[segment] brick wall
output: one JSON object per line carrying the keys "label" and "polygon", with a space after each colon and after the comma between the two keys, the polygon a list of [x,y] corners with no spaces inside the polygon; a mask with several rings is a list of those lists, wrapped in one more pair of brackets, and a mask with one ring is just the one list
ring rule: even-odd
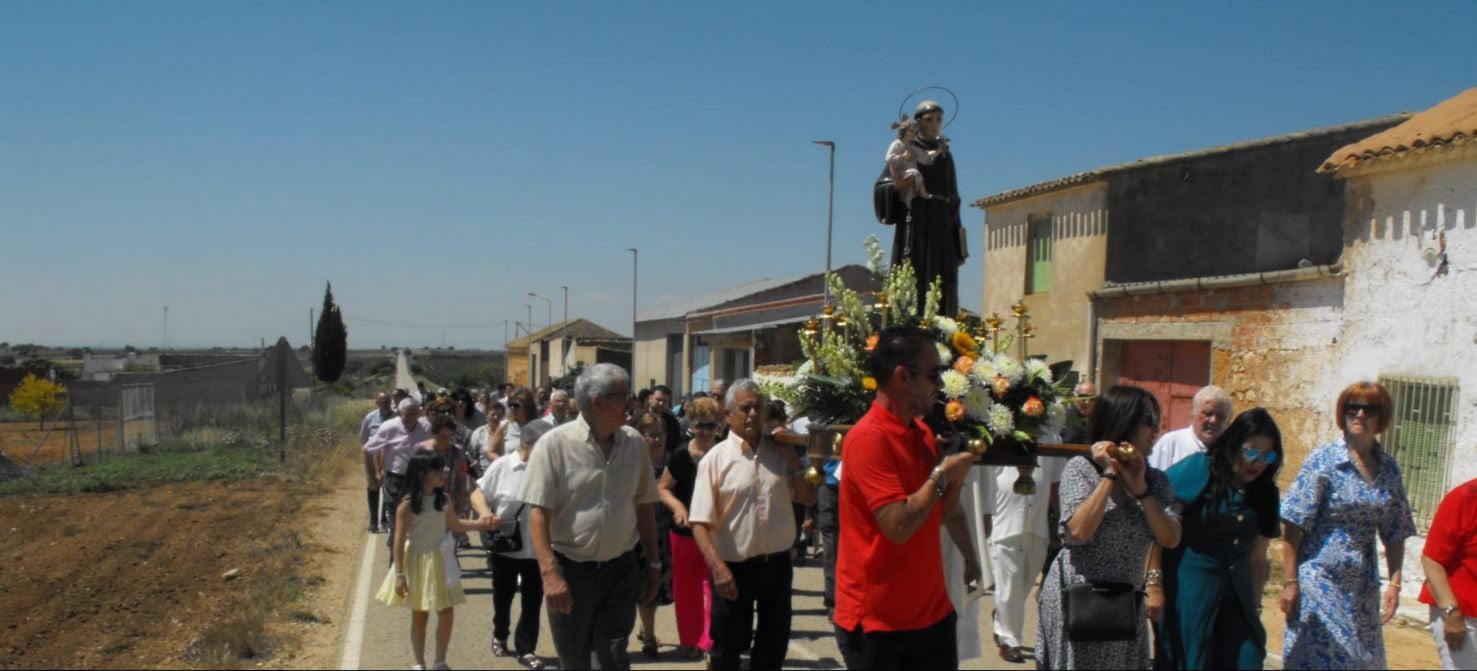
{"label": "brick wall", "polygon": [[1311,449],[1333,438],[1336,432],[1326,388],[1342,388],[1342,382],[1325,379],[1334,368],[1330,355],[1339,334],[1344,283],[1338,277],[1299,282],[1103,299],[1100,303],[1102,363],[1102,380],[1109,385],[1116,379],[1113,340],[1208,340],[1212,343],[1211,381],[1232,395],[1236,412],[1262,406],[1275,417],[1283,433],[1287,459],[1279,478],[1287,485]]}

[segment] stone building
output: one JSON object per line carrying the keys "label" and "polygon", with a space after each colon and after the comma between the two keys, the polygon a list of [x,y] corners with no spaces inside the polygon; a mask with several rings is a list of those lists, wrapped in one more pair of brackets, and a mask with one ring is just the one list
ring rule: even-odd
{"label": "stone building", "polygon": [[1142,160],[1086,172],[981,199],[974,204],[986,211],[983,314],[1008,314],[1008,307],[1019,299],[1030,309],[1038,335],[1030,345],[1053,360],[1073,360],[1074,370],[1104,385],[1132,383],[1152,390],[1164,405],[1164,430],[1188,426],[1192,393],[1212,381],[1231,392],[1239,409],[1262,405],[1279,418],[1296,462],[1327,433],[1321,392],[1328,369],[1316,362],[1337,342],[1344,288],[1340,261],[1344,236],[1345,189],[1343,182],[1314,169],[1335,149],[1403,122],[1402,115]]}
{"label": "stone building", "polygon": [[562,376],[581,362],[587,367],[599,363],[613,363],[629,370],[631,365],[631,340],[584,318],[577,318],[550,326],[526,336],[507,342],[507,378],[510,383],[520,386],[537,386],[547,384],[551,379]]}
{"label": "stone building", "polygon": [[[821,312],[824,300],[824,272],[782,280],[761,279],[668,307],[649,311],[637,318],[634,384],[637,388],[663,383],[679,395],[695,391],[706,391],[713,379],[731,380],[751,375],[761,365],[797,363],[802,360],[798,331],[805,321]],[[870,296],[871,274],[865,267],[853,264],[834,269],[848,288]]]}
{"label": "stone building", "polygon": [[[1477,475],[1477,352],[1477,311],[1471,300],[1477,293],[1477,88],[1472,88],[1410,118],[1407,122],[1332,152],[1319,171],[1339,178],[1348,193],[1345,223],[1344,279],[1338,341],[1324,365],[1332,372],[1319,392],[1325,399],[1346,381],[1356,379],[1380,380],[1393,392],[1396,408],[1394,422],[1382,442],[1398,460],[1419,528],[1424,532],[1443,494]],[[1415,542],[1406,551],[1407,574],[1419,575],[1420,542]],[[1407,581],[1407,591],[1419,590],[1419,581]],[[1332,424],[1332,407],[1324,423]]]}

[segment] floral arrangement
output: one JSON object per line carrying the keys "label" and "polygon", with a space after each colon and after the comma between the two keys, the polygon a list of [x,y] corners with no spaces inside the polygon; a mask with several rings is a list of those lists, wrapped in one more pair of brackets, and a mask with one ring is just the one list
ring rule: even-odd
{"label": "floral arrangement", "polygon": [[1003,333],[998,316],[983,320],[937,314],[941,286],[936,280],[919,307],[914,271],[906,261],[891,268],[882,265],[882,248],[874,235],[866,241],[874,289],[868,301],[844,285],[836,274],[827,277],[835,302],[819,320],[813,318],[800,333],[801,347],[808,361],[790,375],[763,375],[759,381],[766,392],[791,404],[793,413],[823,424],[847,424],[856,422],[869,408],[878,383],[868,375],[866,363],[882,329],[891,324],[917,323],[933,332],[941,364],[951,368],[942,373],[942,417],[954,431],[976,435],[987,443],[1003,438],[1027,443],[1058,435],[1065,426],[1069,390],[1060,383],[1071,362],[1049,365],[1040,357],[1030,357],[1021,345],[1018,358],[1010,354],[1013,345],[1032,336],[1023,307],[1016,312],[1019,323],[1016,333]]}

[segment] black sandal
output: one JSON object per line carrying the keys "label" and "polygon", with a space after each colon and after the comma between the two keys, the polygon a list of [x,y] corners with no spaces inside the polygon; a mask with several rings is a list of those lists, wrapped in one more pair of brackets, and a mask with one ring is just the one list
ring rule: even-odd
{"label": "black sandal", "polygon": [[649,635],[644,632],[638,635],[639,640],[643,643],[642,648],[642,653],[650,659],[658,658],[659,652],[658,642],[654,634]]}

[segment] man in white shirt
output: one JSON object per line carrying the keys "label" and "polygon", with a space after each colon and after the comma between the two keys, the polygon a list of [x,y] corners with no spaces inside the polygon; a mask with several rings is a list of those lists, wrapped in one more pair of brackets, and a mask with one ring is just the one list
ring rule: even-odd
{"label": "man in white shirt", "polygon": [[1049,513],[1065,462],[1063,458],[1041,457],[1035,474],[1036,488],[1033,495],[1016,495],[1012,489],[1019,474],[1014,467],[985,467],[982,475],[985,505],[984,524],[994,577],[996,606],[993,629],[1001,658],[1007,662],[1020,663],[1024,661],[1023,648],[1026,609],[1032,588],[1047,554],[1052,536]]}
{"label": "man in white shirt", "polygon": [[554,389],[549,396],[549,409],[543,418],[554,426],[559,426],[573,419],[577,413],[566,391],[562,389]]}
{"label": "man in white shirt", "polygon": [[730,436],[713,448],[698,464],[689,517],[695,540],[712,571],[711,668],[720,671],[739,671],[741,652],[750,648],[752,669],[778,669],[783,666],[791,631],[793,569],[790,552],[797,533],[791,501],[808,505],[816,500],[815,487],[804,480],[804,468],[795,450],[773,442],[764,432],[765,400],[753,380],[737,380],[727,393]]}
{"label": "man in white shirt", "polygon": [[540,567],[551,632],[562,668],[589,668],[593,652],[601,669],[630,669],[627,647],[635,621],[638,602],[652,602],[660,588],[662,563],[653,559],[645,564],[647,594],[641,595],[641,567],[634,547],[639,540],[646,557],[659,558],[653,505],[659,501],[650,456],[640,433],[624,424],[626,403],[631,397],[629,375],[619,366],[601,362],[583,372],[575,384],[575,396],[580,413],[575,419],[545,434],[534,447],[528,465],[522,498],[529,506],[530,539]]}
{"label": "man in white shirt", "polygon": [[1192,400],[1193,413],[1190,426],[1166,433],[1154,445],[1148,460],[1150,466],[1165,472],[1179,461],[1193,454],[1204,452],[1209,444],[1215,441],[1227,427],[1232,410],[1232,399],[1222,388],[1212,385],[1199,389]]}
{"label": "man in white shirt", "polygon": [[[372,534],[378,533],[381,521],[389,521],[380,507],[380,492],[381,482],[376,462],[375,456],[367,451],[363,451],[363,458],[365,470],[369,519],[368,531]],[[359,435],[361,447],[367,446],[370,440],[385,421],[395,417],[390,398],[385,392],[379,392],[375,398],[376,408],[368,413],[362,420]]]}

